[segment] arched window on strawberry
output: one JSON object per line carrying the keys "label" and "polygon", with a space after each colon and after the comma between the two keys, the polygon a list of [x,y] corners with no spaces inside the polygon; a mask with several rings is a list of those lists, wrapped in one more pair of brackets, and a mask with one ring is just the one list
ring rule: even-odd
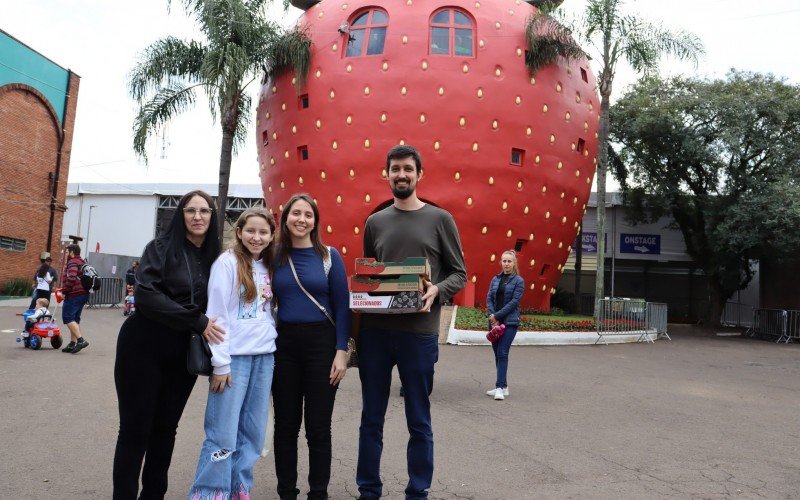
{"label": "arched window on strawberry", "polygon": [[387,28],[389,20],[386,11],[376,8],[371,8],[356,15],[354,19],[346,30],[343,30],[348,37],[348,42],[345,57],[356,57],[366,55],[374,55],[383,54]]}
{"label": "arched window on strawberry", "polygon": [[471,58],[474,54],[474,27],[472,19],[464,12],[458,9],[446,8],[435,12],[431,18],[430,45],[430,53],[434,55],[465,56]]}

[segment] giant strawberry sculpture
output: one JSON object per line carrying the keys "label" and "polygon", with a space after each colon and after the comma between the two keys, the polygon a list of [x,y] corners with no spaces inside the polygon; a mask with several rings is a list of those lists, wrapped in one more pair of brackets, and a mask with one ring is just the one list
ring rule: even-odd
{"label": "giant strawberry sculpture", "polygon": [[525,63],[525,23],[536,7],[519,0],[395,0],[376,2],[361,0],[294,0],[307,9],[299,21],[312,39],[310,71],[306,85],[297,91],[293,71],[284,71],[263,86],[258,113],[259,162],[267,204],[277,211],[294,192],[307,191],[317,200],[322,214],[321,229],[325,242],[341,250],[349,271],[363,250],[360,232],[367,217],[392,199],[384,174],[386,152],[397,143],[413,144],[422,153],[424,176],[419,186],[419,197],[452,212],[461,234],[468,273],[468,287],[479,304],[484,302],[491,277],[500,271],[499,258],[504,249],[518,248],[520,272],[529,288],[522,299],[525,306],[546,310],[585,211],[595,167],[598,120],[594,79],[586,61],[547,66],[531,78]]}

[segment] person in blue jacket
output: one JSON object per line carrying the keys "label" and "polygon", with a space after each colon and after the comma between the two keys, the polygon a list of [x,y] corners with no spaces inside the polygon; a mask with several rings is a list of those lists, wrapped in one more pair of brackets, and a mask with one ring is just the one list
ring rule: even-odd
{"label": "person in blue jacket", "polygon": [[525,287],[524,279],[518,274],[517,256],[515,250],[506,250],[501,257],[501,264],[502,272],[492,278],[486,302],[490,329],[498,324],[504,324],[506,328],[504,334],[492,346],[495,358],[497,376],[494,390],[493,388],[485,393],[497,400],[502,400],[509,396],[507,378],[509,351],[517,331],[520,321],[520,303]]}

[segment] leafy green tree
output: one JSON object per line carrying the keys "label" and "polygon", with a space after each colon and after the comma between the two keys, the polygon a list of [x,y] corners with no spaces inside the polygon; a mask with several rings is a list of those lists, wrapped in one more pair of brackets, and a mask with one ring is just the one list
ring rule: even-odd
{"label": "leafy green tree", "polygon": [[[540,16],[533,16],[529,21],[529,39],[538,39],[538,44],[529,44],[529,52],[536,51],[525,59],[532,71],[555,61],[558,56],[573,59],[582,57],[570,45],[565,37],[565,31],[577,35],[579,44],[600,66],[597,79],[601,98],[597,168],[597,234],[602,235],[605,231],[606,178],[608,163],[608,138],[610,101],[615,75],[620,63],[627,63],[636,73],[648,75],[656,71],[662,56],[670,56],[695,62],[704,51],[702,44],[696,36],[682,31],[670,31],[658,25],[623,12],[624,0],[588,0],[583,15],[571,20],[560,18],[560,22]],[[604,297],[604,238],[598,237],[597,262],[598,269],[595,296],[596,301]],[[545,8],[545,12],[552,12],[551,6]]]}
{"label": "leafy green tree", "polygon": [[677,78],[665,81],[655,78],[642,80],[614,105],[611,111],[611,138],[621,146],[618,162],[614,165],[616,176],[621,180],[630,216],[635,220],[653,222],[663,215],[670,215],[683,235],[688,253],[704,272],[710,301],[705,321],[707,325],[718,325],[725,303],[735,291],[744,288],[753,276],[752,261],[766,256],[777,257],[793,254],[800,245],[800,110],[800,87],[768,75],[731,71],[726,78],[711,81]]}
{"label": "leafy green tree", "polygon": [[295,69],[300,87],[308,71],[310,56],[310,40],[303,31],[284,32],[281,27],[266,18],[265,9],[268,0],[184,0],[183,5],[188,16],[193,17],[204,36],[204,40],[181,40],[170,36],[156,41],[147,47],[129,75],[129,92],[140,108],[133,124],[133,148],[137,154],[147,162],[146,145],[147,139],[158,132],[165,124],[194,105],[200,90],[207,97],[212,118],[220,120],[222,132],[219,167],[218,215],[220,232],[224,229],[232,157],[237,147],[245,141],[250,119],[251,99],[247,87],[266,73],[275,73],[291,66]]}

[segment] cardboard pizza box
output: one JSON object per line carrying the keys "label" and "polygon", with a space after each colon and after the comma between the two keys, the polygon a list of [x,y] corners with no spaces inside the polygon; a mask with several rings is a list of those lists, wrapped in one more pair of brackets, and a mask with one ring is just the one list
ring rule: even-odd
{"label": "cardboard pizza box", "polygon": [[394,277],[370,276],[360,276],[358,275],[350,277],[350,292],[381,292],[424,291],[423,277],[413,274],[407,274]]}
{"label": "cardboard pizza box", "polygon": [[389,294],[376,294],[364,292],[350,292],[350,308],[354,311],[363,313],[384,314],[393,314],[416,313],[423,307],[424,303],[422,299],[423,291],[406,291]]}
{"label": "cardboard pizza box", "polygon": [[426,257],[410,257],[400,262],[383,262],[377,261],[373,258],[355,258],[355,274],[365,276],[378,276],[401,275],[409,274],[429,277],[431,273],[430,265]]}

